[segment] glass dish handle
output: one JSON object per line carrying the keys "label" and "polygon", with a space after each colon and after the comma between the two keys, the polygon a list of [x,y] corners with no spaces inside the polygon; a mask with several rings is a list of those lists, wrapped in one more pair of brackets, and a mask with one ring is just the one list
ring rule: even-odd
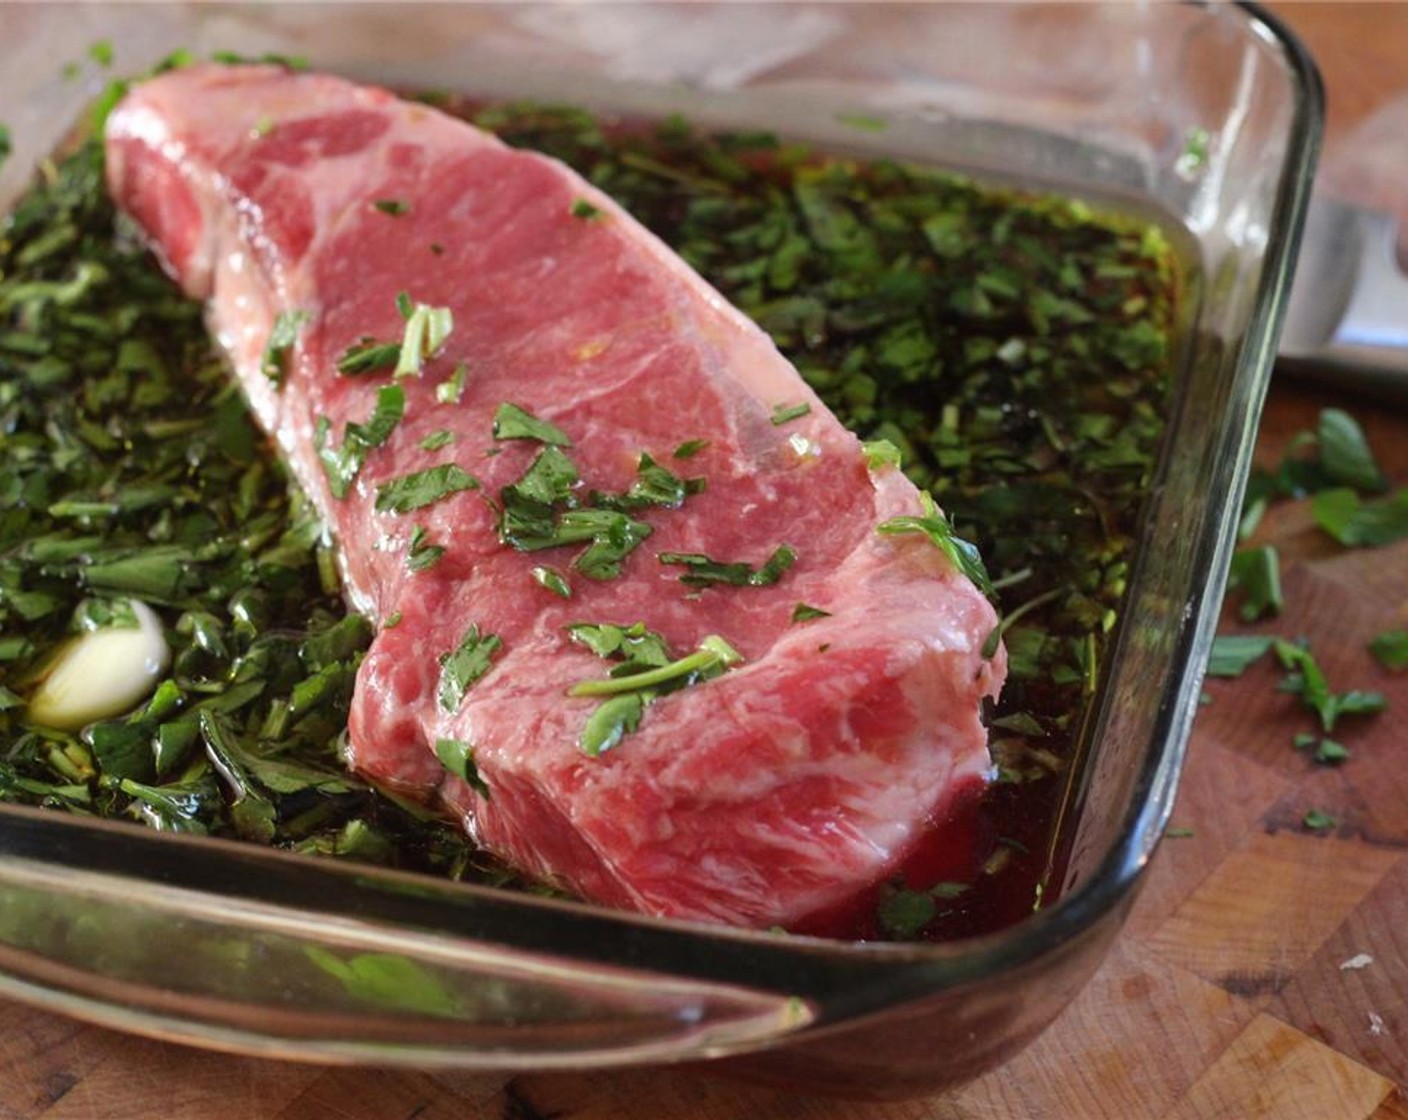
{"label": "glass dish handle", "polygon": [[[105,844],[114,826],[54,819],[54,815],[5,807],[0,813],[0,993],[117,1028],[252,1053],[317,1060],[535,1070],[699,1059],[756,1049],[794,1033],[813,1018],[809,1001],[781,992],[759,991],[670,969],[668,961],[688,959],[688,942],[660,923],[641,922],[642,941],[621,932],[620,916],[366,868],[288,857],[288,880],[233,844],[153,836],[123,827],[123,845]],[[136,840],[142,866],[116,856]],[[457,938],[444,937],[445,922],[463,926]],[[320,889],[308,892],[310,862]]]}

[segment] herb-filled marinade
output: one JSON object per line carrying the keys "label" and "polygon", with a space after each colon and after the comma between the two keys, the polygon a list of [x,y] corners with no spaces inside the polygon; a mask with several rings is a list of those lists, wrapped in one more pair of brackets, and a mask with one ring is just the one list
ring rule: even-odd
{"label": "herb-filled marinade", "polygon": [[[962,535],[978,543],[995,584],[1010,661],[1010,680],[990,723],[999,778],[961,820],[935,826],[951,843],[916,852],[902,876],[816,930],[844,936],[946,938],[1005,925],[1050,897],[1050,822],[1065,786],[1073,741],[1122,599],[1137,519],[1160,439],[1179,287],[1175,256],[1158,227],[1063,199],[993,189],[947,173],[882,161],[833,158],[759,134],[702,135],[682,122],[616,128],[570,108],[451,106],[508,140],[559,156],[617,199],[766,330],[846,425],[900,449],[904,470],[936,496]],[[113,212],[104,192],[100,144],[90,141],[43,167],[0,234],[0,798],[499,884],[515,877],[426,811],[345,773],[339,758],[354,674],[372,629],[343,606],[329,542],[252,423],[194,304],[180,297]],[[107,626],[132,598],[159,610],[173,645],[170,669],[137,711],[69,732],[28,722],[26,699],[57,647],[77,629]]]}

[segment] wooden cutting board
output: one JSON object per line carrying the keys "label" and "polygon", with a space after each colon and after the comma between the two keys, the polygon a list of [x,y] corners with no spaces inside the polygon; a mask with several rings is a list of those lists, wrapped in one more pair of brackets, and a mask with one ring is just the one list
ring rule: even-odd
{"label": "wooden cutting board", "polygon": [[[1389,698],[1389,711],[1336,729],[1352,756],[1339,767],[1318,766],[1292,745],[1295,734],[1313,729],[1295,699],[1275,690],[1279,673],[1267,663],[1235,681],[1209,681],[1209,702],[1198,718],[1173,824],[1192,833],[1167,839],[1158,851],[1132,919],[1103,969],[1057,1024],[1016,1060],[952,1096],[877,1105],[804,1098],[689,1072],[647,1071],[513,1077],[341,1069],[223,1056],[108,1031],[0,1000],[0,1120],[162,1117],[166,1120],[562,1118],[566,1120],[997,1120],[1257,1120],[1408,1120],[1408,918],[1408,674],[1381,670],[1364,649],[1369,637],[1391,627],[1408,628],[1408,544],[1347,553],[1318,533],[1303,503],[1276,509],[1262,532],[1283,551],[1287,607],[1283,616],[1253,629],[1309,639],[1334,688],[1381,689]],[[1280,9],[1320,58],[1332,94],[1331,135],[1342,138],[1394,94],[1408,95],[1408,4],[1295,4]],[[1270,466],[1326,404],[1343,405],[1360,417],[1395,486],[1408,485],[1408,415],[1277,381],[1266,414],[1258,456]],[[1309,808],[1332,814],[1337,826],[1318,834],[1301,823]]]}

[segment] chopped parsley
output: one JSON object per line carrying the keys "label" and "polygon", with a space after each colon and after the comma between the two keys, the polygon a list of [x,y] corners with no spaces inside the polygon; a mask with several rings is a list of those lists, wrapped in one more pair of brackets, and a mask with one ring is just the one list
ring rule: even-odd
{"label": "chopped parsley", "polygon": [[639,623],[628,625],[578,623],[568,627],[569,637],[601,657],[619,661],[609,677],[580,682],[569,690],[570,697],[606,697],[588,718],[579,737],[579,747],[592,758],[618,745],[623,736],[637,730],[645,708],[658,697],[712,679],[742,662],[742,657],[730,644],[716,635],[706,636],[692,654],[673,659],[663,638]]}
{"label": "chopped parsley", "polygon": [[573,567],[584,576],[596,580],[609,580],[619,577],[624,560],[653,532],[648,524],[613,510],[570,510],[559,518],[555,532],[562,543],[589,540],[590,544],[573,562]]}
{"label": "chopped parsley", "polygon": [[1369,644],[1370,653],[1385,668],[1396,671],[1408,668],[1408,630],[1389,630],[1376,635]]}
{"label": "chopped parsley", "polygon": [[436,386],[435,395],[438,402],[448,404],[455,404],[460,402],[468,372],[467,365],[463,362],[459,362],[445,379]]}
{"label": "chopped parsley", "polygon": [[[1384,496],[1389,485],[1358,422],[1341,409],[1321,409],[1315,430],[1302,432],[1292,439],[1290,450],[1274,472],[1255,470],[1249,479],[1238,535],[1245,540],[1255,532],[1271,500],[1310,496],[1312,514],[1318,526],[1344,547],[1375,547],[1408,537],[1408,490]],[[1281,605],[1279,560],[1273,548],[1238,549],[1229,574],[1229,588],[1243,592],[1242,617],[1248,621],[1279,612]]]}
{"label": "chopped parsley", "polygon": [[807,604],[799,601],[794,608],[791,617],[793,624],[822,618],[831,617],[831,612]]}
{"label": "chopped parsley", "polygon": [[493,437],[497,440],[530,440],[557,447],[572,447],[572,441],[560,428],[533,415],[519,406],[509,402],[503,402],[496,411],[493,423]]}
{"label": "chopped parsley", "polygon": [[1284,604],[1280,575],[1279,555],[1273,545],[1266,545],[1253,548],[1241,549],[1234,553],[1229,572],[1228,591],[1241,591],[1243,596],[1239,612],[1244,621],[1254,621],[1268,614],[1279,614]]}
{"label": "chopped parsley", "polygon": [[1345,488],[1368,494],[1379,494],[1387,488],[1382,473],[1357,422],[1343,410],[1328,408],[1320,412],[1315,430],[1298,433],[1290,442],[1289,450],[1274,471],[1254,470],[1249,478],[1243,513],[1243,537],[1253,531],[1269,501],[1279,498],[1300,498],[1327,490]]}
{"label": "chopped parsley", "polygon": [[487,673],[494,657],[502,647],[502,640],[494,634],[481,634],[477,625],[471,625],[457,647],[439,659],[441,671],[437,692],[437,699],[441,710],[452,713],[458,710],[468,689]]}
{"label": "chopped parsley", "polygon": [[1282,690],[1300,697],[1303,704],[1318,716],[1323,731],[1328,734],[1333,731],[1342,716],[1376,714],[1386,709],[1388,701],[1381,693],[1354,689],[1341,693],[1331,691],[1325,675],[1306,645],[1277,639],[1272,647],[1280,663],[1288,672],[1282,683]]}
{"label": "chopped parsley", "polygon": [[885,468],[899,469],[902,464],[902,456],[898,447],[887,439],[881,438],[867,441],[863,445],[863,453],[867,467],[872,472]]}
{"label": "chopped parsley", "polygon": [[1200,126],[1194,126],[1187,131],[1183,150],[1174,164],[1179,174],[1187,178],[1193,177],[1205,167],[1209,158],[1211,142],[1211,136],[1207,130]]}
{"label": "chopped parsley", "polygon": [[442,558],[446,547],[430,542],[427,530],[422,525],[414,525],[408,544],[407,567],[414,572],[420,572],[433,566]]}
{"label": "chopped parsley", "polygon": [[305,310],[281,311],[274,321],[261,359],[261,369],[265,376],[276,385],[281,384],[286,373],[288,355],[296,342],[301,327],[311,318]]}
{"label": "chopped parsley", "polygon": [[693,653],[660,665],[639,668],[631,673],[581,682],[568,690],[570,696],[604,696],[633,691],[652,690],[664,685],[675,685],[682,680],[689,683],[708,678],[712,670],[729,667],[741,661],[741,656],[721,638],[711,635],[701,640],[700,647]]}
{"label": "chopped parsley", "polygon": [[793,405],[776,405],[771,414],[771,421],[774,426],[780,426],[810,413],[811,407],[809,403],[803,402]]}
{"label": "chopped parsley", "polygon": [[1311,500],[1311,509],[1317,525],[1340,544],[1349,547],[1378,547],[1408,538],[1408,487],[1384,498],[1368,499],[1348,487],[1318,491]]}
{"label": "chopped parsley", "polygon": [[1313,756],[1317,763],[1326,764],[1336,764],[1348,759],[1349,755],[1348,749],[1337,741],[1327,738],[1320,738]]}
{"label": "chopped parsley", "polygon": [[697,478],[683,479],[659,464],[648,454],[642,453],[637,461],[637,479],[624,494],[614,495],[592,492],[592,503],[602,508],[629,510],[653,506],[672,509],[678,508],[688,496],[702,492],[705,488],[705,480]]}
{"label": "chopped parsley", "polygon": [[940,914],[940,902],[949,902],[961,898],[972,889],[965,883],[941,881],[926,889],[918,890],[895,884],[886,885],[882,890],[877,912],[877,918],[881,929],[889,937],[900,940],[916,939]]}
{"label": "chopped parsley", "polygon": [[1276,639],[1269,637],[1245,635],[1218,635],[1214,640],[1207,670],[1209,676],[1234,678],[1239,676],[1269,651]]}
{"label": "chopped parsley", "polygon": [[[235,65],[257,63],[267,65],[279,66],[292,71],[306,71],[310,65],[307,57],[298,55],[289,55],[273,52],[265,52],[258,55],[245,55],[234,51],[218,50],[211,53],[212,61]],[[156,66],[156,70],[160,72],[166,70],[190,65],[196,60],[189,51],[182,49],[174,52]]]}
{"label": "chopped parsley", "polygon": [[579,736],[579,747],[587,756],[596,757],[618,745],[624,736],[637,730],[648,698],[642,693],[627,693],[622,695],[611,697],[596,707],[587,720]]}
{"label": "chopped parsley", "polygon": [[687,569],[680,579],[686,585],[698,587],[716,585],[760,587],[775,584],[794,564],[797,558],[795,550],[786,543],[776,549],[759,568],[740,562],[720,562],[701,554],[662,552],[657,557],[662,564],[682,566]]}
{"label": "chopped parsley", "polygon": [[1365,492],[1381,493],[1387,490],[1388,483],[1369,446],[1366,436],[1358,422],[1344,410],[1327,407],[1320,412],[1316,434],[1319,462],[1328,477],[1336,483]]}
{"label": "chopped parsley", "polygon": [[903,888],[891,888],[882,895],[878,910],[878,918],[882,929],[889,937],[900,940],[913,940],[936,918],[938,907],[934,898],[928,891],[919,891]]}
{"label": "chopped parsley", "polygon": [[627,626],[611,624],[573,623],[566,628],[571,640],[603,658],[617,658],[632,667],[660,667],[672,660],[667,645],[660,635],[647,629],[641,621]]}
{"label": "chopped parsley", "polygon": [[326,417],[319,417],[315,427],[315,446],[333,497],[340,499],[345,498],[369,451],[385,443],[403,416],[405,407],[405,393],[399,386],[390,385],[379,388],[372,414],[365,424],[350,422],[345,426],[342,446],[334,447],[329,444],[330,423]]}
{"label": "chopped parsley", "polygon": [[1320,809],[1310,809],[1303,815],[1302,822],[1304,827],[1311,831],[1323,833],[1330,831],[1337,827],[1338,821],[1334,816]]}
{"label": "chopped parsley", "polygon": [[922,533],[968,578],[985,594],[992,594],[992,585],[981,557],[975,545],[957,536],[949,522],[927,491],[920,491],[923,516],[903,516],[890,519],[877,526],[878,533],[889,535]]}
{"label": "chopped parsley", "polygon": [[446,429],[437,429],[421,439],[418,445],[422,450],[433,451],[439,450],[455,442],[457,437],[453,431]]}
{"label": "chopped parsley", "polygon": [[588,220],[594,219],[601,215],[601,209],[585,199],[575,199],[571,207],[572,216],[579,219]]}
{"label": "chopped parsley", "polygon": [[410,208],[409,204],[401,199],[388,198],[374,200],[372,204],[373,208],[382,213],[393,216],[400,216],[409,212]]}
{"label": "chopped parsley", "polygon": [[381,342],[369,337],[363,337],[346,350],[338,359],[336,365],[339,372],[349,376],[356,376],[394,367],[400,357],[400,343]]}
{"label": "chopped parsley", "polygon": [[[526,503],[550,509],[554,504],[567,501],[579,476],[575,465],[568,456],[550,444],[537,454],[517,481],[502,490],[506,516],[510,509]],[[527,547],[514,541],[516,547]]]}
{"label": "chopped parsley", "polygon": [[461,1013],[460,999],[449,990],[437,972],[404,954],[380,952],[348,952],[343,955],[310,943],[302,950],[302,965],[310,964],[340,986],[341,991],[357,1005],[395,1013],[410,1013],[429,1018],[451,1018]]}
{"label": "chopped parsley", "polygon": [[1270,636],[1220,635],[1215,639],[1208,669],[1209,676],[1236,677],[1269,652],[1273,652],[1286,673],[1280,684],[1280,691],[1299,697],[1304,707],[1318,718],[1319,733],[1299,732],[1293,739],[1295,748],[1302,750],[1314,748],[1313,757],[1321,765],[1336,764],[1349,758],[1349,749],[1329,736],[1343,717],[1378,714],[1387,708],[1387,700],[1381,693],[1354,689],[1341,693],[1333,692],[1323,671],[1305,644]]}
{"label": "chopped parsley", "polygon": [[499,536],[501,541],[521,551],[532,551],[557,545],[555,506],[566,501],[578,479],[575,465],[559,449],[549,446],[539,453],[516,482],[501,489]]}
{"label": "chopped parsley", "polygon": [[618,577],[625,558],[651,534],[651,527],[620,510],[598,506],[579,507],[574,504],[573,489],[578,481],[577,468],[561,449],[550,444],[544,447],[517,481],[501,490],[499,537],[502,542],[522,552],[582,544],[588,545],[573,561],[573,568],[586,577],[600,581]]}
{"label": "chopped parsley", "polygon": [[475,747],[466,741],[448,738],[437,738],[435,745],[436,756],[446,770],[464,781],[476,792],[487,799],[491,796],[489,788],[479,774],[475,762]]}
{"label": "chopped parsley", "polygon": [[543,565],[536,565],[531,570],[531,575],[536,583],[563,599],[570,599],[572,595],[571,587],[566,577],[559,571],[551,566]]}
{"label": "chopped parsley", "polygon": [[439,355],[453,329],[453,314],[448,307],[434,307],[421,303],[415,303],[408,313],[403,306],[401,311],[407,320],[393,376],[399,378],[419,375],[425,361]]}
{"label": "chopped parsley", "polygon": [[435,503],[452,494],[479,488],[479,482],[455,463],[447,463],[424,469],[379,484],[376,491],[375,508],[377,512],[404,513],[420,509]]}

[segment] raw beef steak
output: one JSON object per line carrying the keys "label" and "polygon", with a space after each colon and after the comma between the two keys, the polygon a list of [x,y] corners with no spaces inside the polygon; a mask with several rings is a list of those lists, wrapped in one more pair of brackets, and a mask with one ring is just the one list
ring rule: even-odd
{"label": "raw beef steak", "polygon": [[[349,600],[381,625],[359,674],[349,731],[353,767],[378,782],[442,805],[479,841],[529,874],[596,901],[663,915],[762,926],[791,924],[875,884],[989,767],[980,709],[1004,678],[1005,655],[982,656],[996,617],[988,602],[923,533],[878,534],[880,522],[922,513],[919,493],[892,465],[875,468],[764,335],[613,202],[556,161],[507,147],[464,122],[374,88],[271,66],[197,66],[136,86],[107,124],[109,186],[188,294],[204,301],[252,406],[338,538]],[[625,658],[662,669],[650,690],[601,681]]]}

